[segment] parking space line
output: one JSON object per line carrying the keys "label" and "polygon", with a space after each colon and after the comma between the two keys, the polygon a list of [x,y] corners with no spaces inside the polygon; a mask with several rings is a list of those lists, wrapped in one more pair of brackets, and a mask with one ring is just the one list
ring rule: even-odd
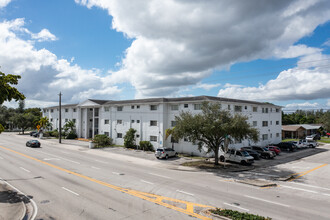
{"label": "parking space line", "polygon": [[157,174],[151,173],[148,174],[152,175],[164,178],[168,179],[172,179],[172,178],[165,176]]}
{"label": "parking space line", "polygon": [[97,167],[96,167],[92,166],[93,169],[102,169]]}
{"label": "parking space line", "polygon": [[32,172],[22,167],[19,168],[29,173]]}
{"label": "parking space line", "polygon": [[79,194],[75,192],[64,187],[60,187],[63,189],[77,196],[79,196]]}
{"label": "parking space line", "polygon": [[231,204],[223,202],[225,203],[222,203],[228,206],[234,207],[245,211],[248,212],[249,210],[236,205]]}
{"label": "parking space line", "polygon": [[253,199],[258,200],[265,202],[274,204],[286,207],[291,207],[288,205],[284,204],[271,201],[259,198],[246,195],[243,196]]}

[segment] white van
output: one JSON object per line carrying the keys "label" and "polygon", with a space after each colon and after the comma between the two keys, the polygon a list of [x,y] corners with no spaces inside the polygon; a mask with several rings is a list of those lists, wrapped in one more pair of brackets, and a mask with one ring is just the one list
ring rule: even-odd
{"label": "white van", "polygon": [[243,150],[231,149],[230,149],[225,153],[222,151],[219,152],[220,156],[220,160],[221,162],[230,161],[239,163],[243,164],[250,165],[255,162],[253,157],[249,155],[249,153]]}

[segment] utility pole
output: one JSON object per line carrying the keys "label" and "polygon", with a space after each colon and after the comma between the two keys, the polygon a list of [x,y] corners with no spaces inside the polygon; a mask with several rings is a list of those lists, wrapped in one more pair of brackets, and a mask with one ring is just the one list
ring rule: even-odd
{"label": "utility pole", "polygon": [[60,91],[59,96],[59,143],[61,143],[61,129],[62,125],[61,120],[61,97],[62,95]]}

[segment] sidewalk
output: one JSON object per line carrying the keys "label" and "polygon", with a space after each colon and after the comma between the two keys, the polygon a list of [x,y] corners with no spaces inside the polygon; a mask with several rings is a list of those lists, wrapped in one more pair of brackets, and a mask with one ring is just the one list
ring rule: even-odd
{"label": "sidewalk", "polygon": [[29,202],[26,200],[28,200],[25,196],[18,193],[14,190],[10,188],[7,184],[1,181],[0,184],[0,219],[21,220],[25,217],[26,213],[26,207],[25,202]]}

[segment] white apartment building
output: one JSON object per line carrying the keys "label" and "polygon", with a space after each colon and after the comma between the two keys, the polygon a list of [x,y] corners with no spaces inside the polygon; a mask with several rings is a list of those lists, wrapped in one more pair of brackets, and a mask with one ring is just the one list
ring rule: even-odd
{"label": "white apartment building", "polygon": [[[189,111],[194,114],[201,113],[201,105],[203,101],[221,103],[221,108],[227,110],[234,114],[240,114],[248,116],[248,122],[259,130],[260,134],[260,141],[257,143],[253,143],[249,140],[245,140],[240,143],[234,143],[230,146],[239,148],[244,146],[255,145],[264,146],[271,143],[277,143],[281,141],[281,107],[268,103],[241,100],[207,96],[200,96],[196,97],[170,98],[157,98],[115,101],[109,100],[98,100],[90,99],[78,104],[62,105],[62,126],[69,120],[73,120],[76,124],[76,129],[78,137],[83,138],[92,138],[97,134],[104,134],[112,138],[115,144],[123,145],[124,141],[124,137],[129,128],[133,128],[137,130],[136,135],[136,143],[142,140],[151,142],[155,148],[172,147],[171,138],[165,139],[165,130],[175,126],[175,117],[182,111]],[[199,152],[198,146],[185,139],[183,139],[174,144],[174,148],[177,152],[206,156],[206,151]],[[43,116],[47,116],[52,124],[52,129],[58,129],[59,125],[59,106],[43,108]]]}

